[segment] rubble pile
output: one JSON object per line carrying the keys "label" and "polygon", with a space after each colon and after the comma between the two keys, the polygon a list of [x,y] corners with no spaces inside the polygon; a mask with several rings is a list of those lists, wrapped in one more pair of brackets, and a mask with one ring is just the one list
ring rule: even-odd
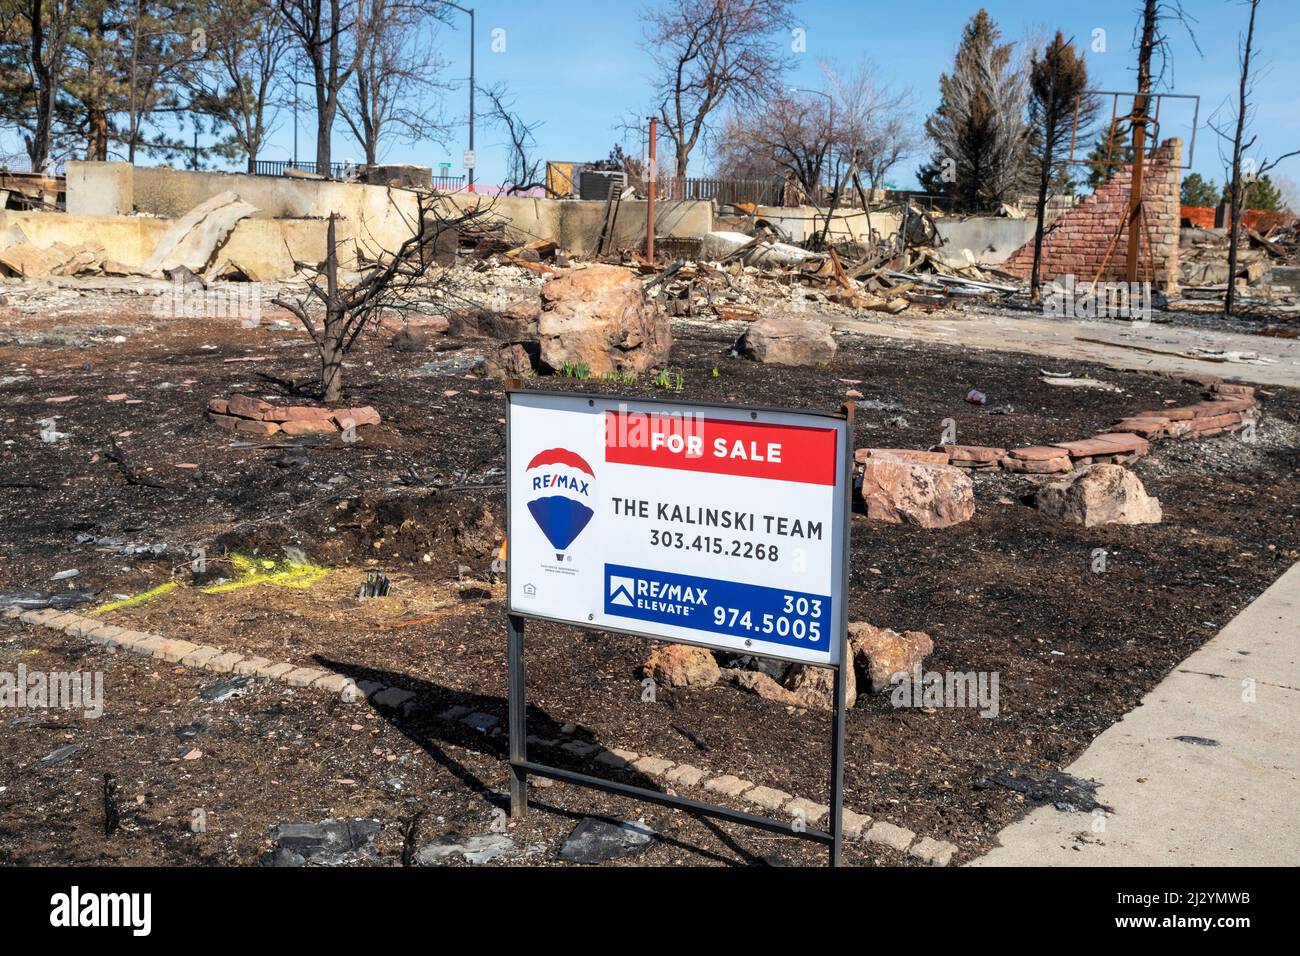
{"label": "rubble pile", "polygon": [[89,241],[73,246],[60,242],[41,249],[30,242],[18,225],[12,225],[0,239],[0,275],[11,278],[29,279],[56,276],[70,277],[103,274],[118,275],[130,274],[127,269],[107,257],[107,250],[101,242]]}
{"label": "rubble pile", "polygon": [[[1293,219],[1276,225],[1264,235],[1245,227],[1238,248],[1238,260],[1234,280],[1248,302],[1287,304],[1296,302],[1300,292],[1300,220]],[[1183,226],[1181,234],[1179,267],[1181,291],[1190,298],[1222,296],[1229,282],[1229,230]]]}
{"label": "rubble pile", "polygon": [[916,210],[905,228],[909,237],[905,243],[897,236],[864,245],[852,242],[818,253],[773,240],[762,233],[750,239],[740,233],[711,233],[703,243],[704,260],[678,260],[667,267],[650,282],[673,317],[713,317],[726,320],[753,320],[763,306],[786,305],[799,312],[813,304],[822,307],[839,306],[851,312],[865,311],[898,314],[913,309],[926,312],[947,306],[957,296],[1004,296],[1019,291],[1019,280],[990,267],[978,265],[969,250],[947,251],[937,247],[941,240],[928,215]]}

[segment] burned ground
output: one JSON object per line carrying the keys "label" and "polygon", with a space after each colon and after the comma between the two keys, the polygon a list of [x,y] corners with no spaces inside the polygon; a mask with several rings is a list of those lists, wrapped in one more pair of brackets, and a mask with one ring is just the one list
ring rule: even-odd
{"label": "burned ground", "polygon": [[[309,343],[294,329],[158,319],[127,297],[59,316],[0,314],[0,419],[3,423],[0,588],[67,587],[97,591],[96,603],[176,580],[183,586],[156,600],[105,615],[112,622],[393,683],[425,694],[426,706],[400,719],[318,693],[254,682],[245,695],[210,704],[198,694],[215,676],[107,651],[9,621],[0,626],[0,669],[104,671],[107,712],[97,721],[60,713],[5,715],[0,730],[0,861],[15,863],[256,863],[277,822],[363,816],[383,821],[375,859],[399,864],[406,839],[485,832],[506,782],[503,740],[434,716],[455,703],[504,718],[506,678],[502,588],[486,572],[504,524],[502,387],[473,368],[474,343],[440,340],[425,354],[393,352],[379,336],[366,340],[348,367],[349,402],[376,406],[386,419],[349,446],[335,439],[303,450],[235,442],[202,418],[208,399],[237,392],[284,399],[281,381],[311,378]],[[984,720],[971,710],[892,709],[887,697],[863,695],[848,719],[847,806],[956,844],[966,860],[1025,809],[1021,794],[977,785],[1003,770],[1031,776],[1062,768],[1300,556],[1293,484],[1300,469],[1300,396],[1279,390],[1261,394],[1264,417],[1253,444],[1236,437],[1162,444],[1135,468],[1166,511],[1162,525],[1084,529],[1052,522],[1022,502],[1035,483],[1000,473],[976,474],[976,518],[940,532],[853,521],[851,619],[931,633],[936,647],[927,669],[999,672],[1001,715]],[[669,392],[646,376],[630,384],[548,379],[547,387],[829,409],[856,389],[858,446],[928,448],[951,417],[964,444],[1023,445],[1086,437],[1126,413],[1195,401],[1200,390],[1175,379],[1064,362],[846,337],[829,368],[775,369],[730,356],[737,325],[679,324]],[[661,690],[656,704],[642,704],[637,669],[648,648],[642,640],[544,625],[528,627],[530,732],[546,736],[568,721],[601,745],[651,753],[823,801],[826,797],[828,717],[778,706],[726,685],[692,692]],[[540,809],[510,832],[524,853],[513,862],[546,863],[579,816],[590,811],[647,817],[668,836],[634,861],[712,863],[818,860],[805,845],[557,785],[534,791]],[[192,585],[223,576],[233,553],[280,561],[287,546],[330,570],[306,588],[264,586],[206,595]],[[1053,387],[1040,381],[1040,367],[1092,375],[1121,387],[1122,393]],[[393,597],[365,603],[354,596],[364,571],[376,567],[393,577]],[[116,778],[123,824],[111,838],[103,835],[103,774]],[[899,855],[855,842],[848,861],[898,863]],[[205,546],[211,564],[196,583],[190,566],[193,546]],[[38,422],[53,417],[63,440],[43,443]],[[40,760],[69,742],[81,749],[53,765]],[[208,832],[190,834],[191,812],[206,810]],[[1091,571],[1096,548],[1108,550],[1105,574]],[[988,394],[986,407],[963,401],[972,387]],[[78,577],[49,586],[48,577],[75,567]]]}

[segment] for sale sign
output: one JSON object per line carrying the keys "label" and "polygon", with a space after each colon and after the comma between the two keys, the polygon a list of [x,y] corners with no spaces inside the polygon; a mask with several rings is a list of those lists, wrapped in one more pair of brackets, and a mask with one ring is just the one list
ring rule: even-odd
{"label": "for sale sign", "polygon": [[849,430],[844,417],[671,402],[643,402],[541,392],[512,392],[508,399],[509,613],[735,651],[815,663],[840,663],[848,526]]}

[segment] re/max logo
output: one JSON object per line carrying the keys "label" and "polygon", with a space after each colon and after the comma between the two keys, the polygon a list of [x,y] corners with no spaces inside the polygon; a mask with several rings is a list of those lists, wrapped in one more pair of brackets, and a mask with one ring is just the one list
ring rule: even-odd
{"label": "re/max logo", "polygon": [[561,474],[547,474],[549,475],[533,476],[532,481],[533,490],[540,490],[550,488],[561,488],[574,491],[585,496],[589,495],[589,480]]}

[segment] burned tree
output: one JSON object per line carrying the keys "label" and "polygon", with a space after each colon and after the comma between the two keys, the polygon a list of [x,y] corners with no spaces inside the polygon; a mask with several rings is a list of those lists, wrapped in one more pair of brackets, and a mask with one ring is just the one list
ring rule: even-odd
{"label": "burned tree", "polygon": [[1030,63],[1030,122],[1037,146],[1038,184],[1034,254],[1031,275],[1031,301],[1038,301],[1046,207],[1059,151],[1077,132],[1090,126],[1098,108],[1098,99],[1087,94],[1088,76],[1084,58],[1076,53],[1072,41],[1067,42],[1059,30],[1042,56],[1035,52]]}
{"label": "burned tree", "polygon": [[1253,90],[1253,81],[1251,72],[1256,21],[1260,0],[1244,0],[1249,8],[1248,25],[1241,43],[1238,97],[1234,116],[1235,128],[1231,136],[1222,122],[1211,121],[1209,125],[1222,139],[1231,141],[1230,189],[1231,219],[1229,235],[1228,280],[1224,308],[1225,314],[1232,315],[1236,307],[1236,282],[1240,235],[1245,209],[1248,188],[1283,159],[1300,154],[1300,150],[1294,150],[1274,159],[1251,164],[1249,170],[1243,170],[1245,154],[1253,147],[1258,137],[1249,133],[1253,108],[1250,101]]}
{"label": "burned tree", "polygon": [[443,143],[450,133],[450,124],[444,114],[440,98],[447,85],[439,78],[446,64],[428,36],[447,12],[439,5],[430,6],[403,0],[361,0],[358,4],[355,31],[358,56],[352,82],[344,88],[341,107],[343,118],[365,155],[365,163],[373,165],[379,161],[382,149],[392,139],[413,143],[427,138]]}
{"label": "burned tree", "polygon": [[791,24],[791,0],[668,0],[661,7],[646,14],[646,46],[656,68],[655,109],[665,134],[675,144],[677,179],[685,179],[691,153],[700,142],[712,113],[726,103],[739,108],[757,107],[775,87],[787,65],[787,58],[781,55],[773,34]]}
{"label": "burned tree", "polygon": [[515,100],[504,83],[480,91],[488,98],[490,105],[487,115],[487,122],[500,128],[508,138],[506,172],[507,194],[523,192],[536,188],[545,188],[543,160],[534,157],[531,152],[535,145],[535,131],[541,126],[540,122],[527,122],[514,108]]}
{"label": "burned tree", "polygon": [[[1169,41],[1163,30],[1163,21],[1170,20],[1183,23],[1195,45],[1187,14],[1183,11],[1180,0],[1144,0],[1142,16],[1135,31],[1135,46],[1138,52],[1137,91],[1128,120],[1132,128],[1132,171],[1128,212],[1126,217],[1128,226],[1126,277],[1130,283],[1137,282],[1140,248],[1141,226],[1144,222],[1143,196],[1148,127],[1153,121],[1151,115],[1152,88],[1162,81],[1170,64]],[[1158,58],[1159,73],[1152,72]]]}
{"label": "burned tree", "polygon": [[340,275],[339,243],[336,235],[337,214],[330,214],[327,229],[327,260],[316,266],[302,266],[309,274],[306,294],[296,298],[280,296],[272,301],[294,315],[305,328],[319,352],[321,371],[321,399],[326,405],[340,402],[343,389],[343,359],[366,329],[388,315],[402,315],[414,310],[420,300],[446,284],[446,272],[435,266],[435,247],[440,233],[448,229],[457,229],[488,213],[488,209],[476,209],[450,220],[438,214],[428,199],[417,198],[417,216],[410,224],[413,232],[394,253],[383,252],[371,261],[356,281],[348,285]]}

